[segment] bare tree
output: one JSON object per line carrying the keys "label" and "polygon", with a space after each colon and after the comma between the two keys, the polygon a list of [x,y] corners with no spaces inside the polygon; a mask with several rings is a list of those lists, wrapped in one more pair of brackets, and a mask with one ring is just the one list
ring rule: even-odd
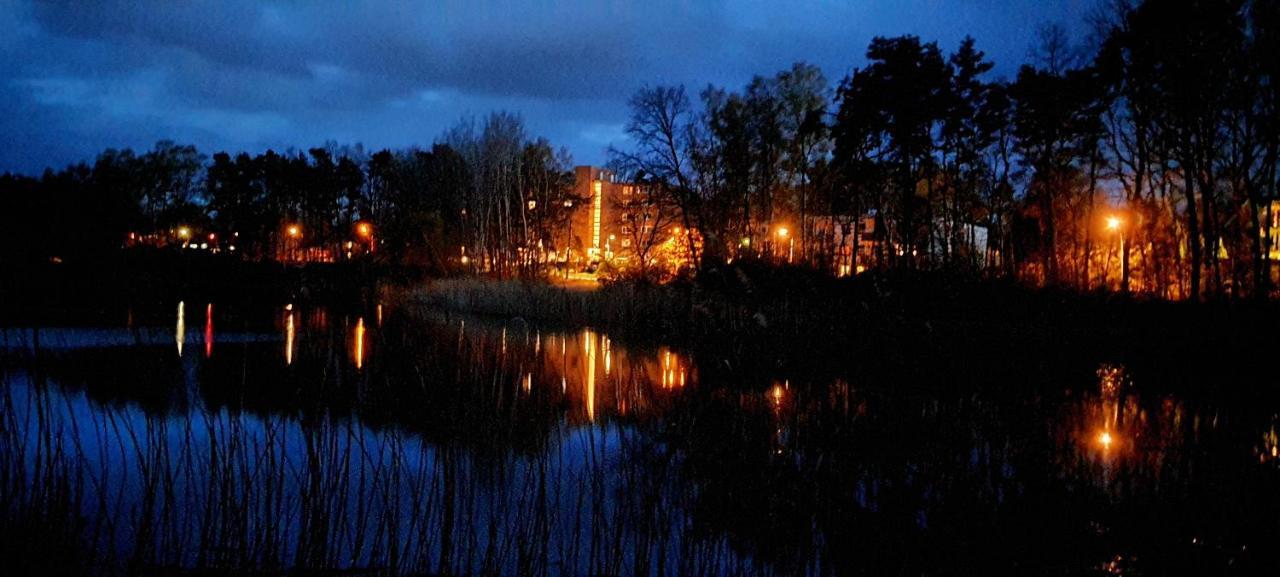
{"label": "bare tree", "polygon": [[701,257],[694,239],[694,229],[702,229],[702,199],[692,157],[697,137],[697,120],[683,86],[642,88],[630,99],[631,116],[626,131],[635,144],[635,150],[628,152],[613,150],[613,155],[620,166],[629,172],[648,175],[650,185],[659,193],[664,195],[678,208],[690,253],[690,262],[697,263]]}

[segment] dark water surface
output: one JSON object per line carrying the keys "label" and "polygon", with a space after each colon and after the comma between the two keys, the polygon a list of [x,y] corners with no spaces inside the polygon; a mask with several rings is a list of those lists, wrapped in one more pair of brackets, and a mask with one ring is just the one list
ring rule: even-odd
{"label": "dark water surface", "polygon": [[1008,370],[991,371],[989,362],[934,370],[927,354],[893,367],[874,358],[812,359],[813,370],[741,375],[732,360],[656,346],[627,346],[591,330],[552,332],[526,323],[374,308],[351,312],[283,307],[225,310],[217,304],[183,302],[161,310],[133,311],[87,326],[3,329],[0,341],[0,552],[6,573],[242,573],[532,575],[1280,574],[1280,466],[1275,361],[1207,359],[1187,374],[1156,370],[1166,359],[1113,360],[1091,352],[1057,351],[1050,362],[1013,346]]}

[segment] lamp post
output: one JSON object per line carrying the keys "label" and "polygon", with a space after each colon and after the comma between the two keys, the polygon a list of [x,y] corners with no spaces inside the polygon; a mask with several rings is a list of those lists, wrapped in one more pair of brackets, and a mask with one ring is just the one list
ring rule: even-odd
{"label": "lamp post", "polygon": [[372,224],[367,221],[361,221],[356,224],[356,233],[367,245],[367,252],[371,255],[374,251],[375,244],[374,241],[374,228]]}
{"label": "lamp post", "polygon": [[299,248],[298,246],[302,233],[301,227],[295,223],[287,226],[286,231],[288,239],[286,241],[286,252],[289,260],[298,260],[299,254]]}
{"label": "lamp post", "polygon": [[1128,293],[1128,258],[1124,228],[1124,222],[1120,217],[1113,215],[1106,218],[1106,227],[1108,231],[1118,234],[1121,265],[1121,292]]}
{"label": "lamp post", "polygon": [[787,262],[789,263],[792,261],[794,244],[794,239],[790,238],[789,231],[786,227],[779,227],[776,233],[780,240],[787,240]]}

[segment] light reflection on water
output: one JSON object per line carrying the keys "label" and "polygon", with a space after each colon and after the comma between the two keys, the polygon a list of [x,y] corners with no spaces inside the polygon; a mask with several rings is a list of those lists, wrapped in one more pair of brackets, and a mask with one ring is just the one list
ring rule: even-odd
{"label": "light reflection on water", "polygon": [[[4,341],[4,478],[68,480],[100,514],[120,519],[120,528],[95,541],[101,563],[117,566],[387,568],[389,573],[512,574],[829,574],[937,571],[945,557],[976,562],[1126,574],[1141,572],[1155,550],[1176,558],[1250,566],[1275,559],[1246,553],[1277,534],[1277,497],[1255,488],[1277,480],[1275,408],[1256,419],[1250,412],[1143,390],[1122,364],[1100,363],[1087,381],[1065,393],[952,393],[838,377],[822,380],[763,377],[753,382],[701,381],[703,362],[666,346],[628,346],[594,330],[548,331],[527,324],[436,316],[408,319],[378,305],[368,326],[364,314],[288,306],[275,309],[273,332],[238,332],[235,320],[208,303],[202,335],[205,354],[183,356],[186,305],[178,302],[172,345],[100,331],[44,330],[39,372],[23,355],[33,339],[7,330]],[[1255,510],[1220,518],[1208,515],[1244,497]],[[176,488],[171,494],[152,495],[156,483]],[[1061,547],[1088,540],[1087,549]]]}
{"label": "light reflection on water", "polygon": [[178,355],[181,356],[183,352],[183,347],[186,338],[185,329],[185,301],[179,301],[177,309],[177,315],[175,333],[175,337]]}

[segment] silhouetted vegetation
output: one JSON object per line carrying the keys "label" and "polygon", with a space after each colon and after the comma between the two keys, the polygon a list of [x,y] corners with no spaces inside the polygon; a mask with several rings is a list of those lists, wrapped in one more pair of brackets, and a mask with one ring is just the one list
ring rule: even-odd
{"label": "silhouetted vegetation", "polygon": [[1044,286],[1135,291],[1171,299],[1270,294],[1275,275],[1278,126],[1275,56],[1280,18],[1275,2],[1238,0],[1139,2],[1120,0],[1102,4],[1091,20],[1089,40],[1073,40],[1061,26],[1045,26],[1031,61],[1012,80],[991,79],[992,64],[970,38],[951,52],[914,36],[873,39],[864,64],[842,79],[833,94],[821,71],[802,62],[771,77],[756,77],[739,93],[708,86],[693,103],[682,86],[645,87],[632,98],[631,147],[614,152],[619,166],[661,190],[680,211],[687,229],[698,229],[708,241],[700,257],[714,261],[755,257],[805,263],[835,273],[877,268],[975,271]]}
{"label": "silhouetted vegetation", "polygon": [[[874,38],[864,62],[833,87],[819,68],[801,62],[772,76],[757,76],[738,92],[710,85],[691,98],[681,85],[640,89],[630,100],[629,143],[612,151],[616,168],[639,187],[645,223],[631,228],[640,266],[619,276],[650,276],[647,254],[668,224],[676,224],[689,269],[743,258],[802,264],[842,276],[876,268],[959,271],[1085,291],[1101,288],[1178,299],[1270,295],[1276,272],[1280,127],[1275,81],[1280,14],[1273,1],[1234,0],[1102,3],[1090,18],[1088,39],[1074,39],[1059,25],[1044,26],[1031,58],[1012,79],[991,78],[994,65],[970,38],[952,51],[913,36]],[[568,262],[570,215],[587,204],[573,198],[569,158],[545,140],[528,137],[518,116],[496,112],[480,123],[465,119],[426,149],[375,152],[334,144],[302,151],[202,155],[192,147],[162,141],[148,152],[107,150],[91,164],[79,164],[35,178],[1,177],[0,263],[94,260],[139,243],[236,251],[247,258],[306,262],[366,258],[440,271],[467,270],[507,277],[536,277]]]}
{"label": "silhouetted vegetation", "polygon": [[[162,141],[145,154],[107,149],[91,165],[81,163],[34,178],[6,174],[0,178],[0,196],[8,205],[0,219],[0,264],[13,267],[52,263],[82,263],[115,258],[126,246],[214,252],[239,259],[295,262],[375,261],[439,272],[464,269],[462,259],[502,274],[538,269],[543,263],[524,254],[538,245],[553,249],[564,237],[566,203],[572,183],[567,155],[544,140],[527,137],[519,117],[499,112],[488,117],[480,128],[466,119],[429,149],[367,151],[332,143],[302,152],[216,153],[209,159],[192,147]],[[470,248],[471,259],[460,258]]]}

